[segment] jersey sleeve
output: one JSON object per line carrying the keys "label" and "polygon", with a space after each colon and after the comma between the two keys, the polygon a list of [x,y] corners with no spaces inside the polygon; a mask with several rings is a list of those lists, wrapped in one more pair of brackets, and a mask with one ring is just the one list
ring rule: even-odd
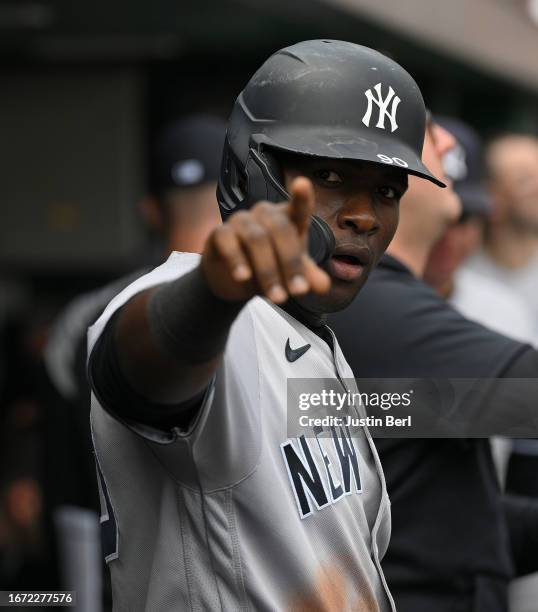
{"label": "jersey sleeve", "polygon": [[[239,482],[255,468],[259,452],[259,377],[253,317],[248,303],[232,325],[223,359],[208,388],[199,411],[187,430],[176,428],[166,431],[132,421],[120,420],[105,410],[92,391],[92,428],[96,450],[118,442],[133,449],[133,454],[149,452],[169,475],[185,486],[213,490]],[[93,349],[111,317],[136,294],[153,286],[176,279],[192,270],[199,262],[199,255],[175,253],[162,265],[133,283],[112,300],[98,320],[88,331],[88,356]]]}
{"label": "jersey sleeve", "polygon": [[174,252],[169,257],[166,262],[144,275],[134,281],[117,294],[108,304],[98,319],[88,330],[88,355],[90,355],[96,343],[106,326],[108,322],[117,311],[133,297],[137,294],[143,291],[159,284],[169,282],[179,278],[193,269],[199,264],[200,259],[200,255],[189,253],[180,253]]}

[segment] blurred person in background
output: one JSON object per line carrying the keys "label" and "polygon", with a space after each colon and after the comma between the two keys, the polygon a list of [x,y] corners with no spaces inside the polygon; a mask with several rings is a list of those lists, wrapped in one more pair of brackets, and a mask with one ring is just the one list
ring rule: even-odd
{"label": "blurred person in background", "polygon": [[[486,160],[489,186],[493,204],[493,210],[487,221],[483,248],[470,259],[464,271],[501,284],[516,293],[524,303],[531,317],[532,330],[527,330],[527,341],[538,344],[538,139],[531,135],[505,134],[490,141],[486,153]],[[518,496],[538,498],[538,440],[517,439],[512,442],[505,478],[505,487],[507,492]],[[538,577],[535,575],[516,582],[512,590],[514,602],[523,598],[516,590],[526,591],[535,599],[538,591]],[[521,326],[528,327],[528,315],[514,312],[513,316],[504,319],[507,334],[521,336]],[[501,298],[490,302],[486,310],[494,314],[500,324],[503,314],[499,309]],[[497,451],[503,448],[497,445]]]}
{"label": "blurred person in background", "polygon": [[[59,536],[60,563],[65,587],[74,588],[78,591],[78,609],[96,611],[99,598],[102,561],[98,533],[99,501],[89,423],[89,388],[86,376],[86,330],[96,320],[112,297],[149,269],[143,267],[103,287],[75,298],[59,316],[52,329],[44,354],[44,360],[48,383],[46,393],[48,400],[47,437],[48,442],[46,495],[47,505],[51,509]],[[151,254],[150,266],[165,259],[171,251],[201,252],[208,235],[221,221],[216,198],[216,188],[225,133],[225,122],[213,116],[193,115],[168,124],[159,132],[150,155],[150,188],[148,196],[141,202],[141,213],[157,241],[157,252]]]}
{"label": "blurred person in background", "polygon": [[447,228],[430,252],[423,279],[432,286],[460,312],[467,318],[476,321],[496,331],[523,342],[532,342],[535,334],[533,315],[529,306],[512,288],[492,277],[484,276],[464,263],[481,247],[484,228],[492,209],[491,198],[486,189],[482,145],[479,135],[469,126],[460,120],[452,117],[436,117],[436,121],[452,134],[456,140],[456,145],[443,156],[444,171],[454,180],[454,190],[461,199],[462,211],[458,220]]}
{"label": "blurred person in background", "polygon": [[[534,331],[531,341],[538,342],[538,138],[529,135],[507,134],[491,140],[486,151],[486,161],[489,183],[493,204],[493,211],[486,228],[484,246],[468,263],[469,269],[488,278],[496,279],[519,294],[532,311]],[[513,445],[506,482],[507,489],[517,494],[538,497],[538,443],[532,440],[516,440]]]}
{"label": "blurred person in background", "polygon": [[[481,247],[485,224],[492,210],[491,197],[486,188],[482,142],[474,129],[457,118],[449,117],[436,117],[437,121],[455,137],[456,145],[443,156],[443,165],[446,172],[454,181],[454,188],[462,202],[462,212],[457,222],[449,226],[431,250],[424,274],[424,280],[437,290],[440,296],[446,299],[465,317],[507,336],[523,342],[534,343],[535,335],[533,314],[528,305],[518,293],[495,278],[485,276],[465,265],[467,259]],[[492,447],[501,485],[504,489],[507,464],[512,445],[511,440],[496,438]]]}
{"label": "blurred person in background", "polygon": [[[532,502],[521,505],[516,501],[507,508],[501,499],[488,439],[378,439],[376,443],[386,475],[393,516],[391,540],[383,566],[399,612],[506,612],[508,584],[513,572],[512,551],[532,565],[538,543],[538,506]],[[361,378],[477,378],[538,376],[538,353],[529,346],[501,335],[465,318],[450,306],[423,278],[432,248],[461,216],[460,200],[452,189],[434,190],[410,177],[409,188],[401,203],[399,227],[386,255],[373,272],[359,299],[344,311],[331,316],[329,320],[356,375]],[[443,156],[456,145],[453,136],[432,121],[427,131],[423,154],[424,160],[439,177],[444,175]],[[361,334],[349,333],[360,323]],[[526,572],[531,567],[522,563],[519,569]],[[535,410],[534,401],[530,400],[529,411]]]}
{"label": "blurred person in background", "polygon": [[518,293],[531,308],[534,319],[535,337],[538,336],[538,139],[532,136],[508,134],[490,141],[486,151],[486,164],[493,209],[486,228],[484,246],[468,263],[469,268],[484,276],[496,279]]}
{"label": "blurred person in background", "polygon": [[[445,233],[432,249],[425,271],[424,279],[465,316],[507,336],[525,342],[536,344],[536,333],[532,311],[524,299],[508,285],[501,282],[495,277],[484,276],[470,267],[464,267],[466,260],[481,246],[485,226],[492,210],[491,197],[486,189],[482,145],[479,135],[461,120],[449,117],[435,117],[457,140],[456,146],[444,155],[443,164],[447,174],[454,179],[454,188],[462,201],[462,213],[458,222],[447,228]],[[527,609],[520,602],[531,597],[534,601],[538,596],[538,574],[513,581],[510,588],[510,610]],[[507,465],[512,449],[512,440],[496,437],[492,442],[492,449],[502,490],[505,486]],[[523,498],[512,498],[505,499],[505,505],[515,504],[524,505],[528,502]],[[529,447],[529,441],[515,441],[516,447]],[[535,472],[528,474],[532,483],[536,480]],[[514,462],[512,461],[512,482],[514,477]],[[508,488],[513,493],[513,481]],[[528,494],[528,490],[514,492]],[[537,445],[533,442],[530,449]]]}
{"label": "blurred person in background", "polygon": [[216,190],[226,126],[225,122],[217,117],[206,115],[194,115],[168,125],[159,133],[150,161],[150,194],[142,203],[142,213],[147,223],[161,238],[162,244],[158,263],[162,262],[173,251],[201,253],[206,240],[213,229],[222,222],[216,199]]}

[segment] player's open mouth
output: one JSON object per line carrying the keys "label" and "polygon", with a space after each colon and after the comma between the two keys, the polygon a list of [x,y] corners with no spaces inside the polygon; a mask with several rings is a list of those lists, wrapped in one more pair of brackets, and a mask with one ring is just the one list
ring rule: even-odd
{"label": "player's open mouth", "polygon": [[370,250],[366,247],[360,247],[356,245],[343,245],[337,247],[334,253],[328,263],[328,272],[332,277],[349,282],[356,280],[360,277],[364,270],[369,264],[371,259]]}

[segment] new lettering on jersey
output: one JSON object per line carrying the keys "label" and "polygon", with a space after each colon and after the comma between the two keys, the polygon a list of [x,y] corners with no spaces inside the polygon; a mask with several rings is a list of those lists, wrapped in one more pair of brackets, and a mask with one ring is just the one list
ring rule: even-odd
{"label": "new lettering on jersey", "polygon": [[281,444],[281,448],[290,482],[297,504],[300,517],[305,518],[313,513],[312,502],[316,505],[317,510],[321,510],[331,503],[337,503],[343,496],[352,494],[352,473],[355,484],[355,490],[357,494],[362,492],[360,473],[357,453],[348,427],[330,427],[331,438],[321,436],[324,431],[322,427],[315,427],[313,432],[316,443],[314,453],[307,438],[303,435],[298,438],[289,440]]}

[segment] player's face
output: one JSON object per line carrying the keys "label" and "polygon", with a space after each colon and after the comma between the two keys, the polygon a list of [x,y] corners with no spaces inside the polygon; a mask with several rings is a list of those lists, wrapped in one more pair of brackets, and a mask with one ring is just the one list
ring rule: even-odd
{"label": "player's face", "polygon": [[330,291],[322,296],[311,294],[296,300],[304,307],[313,312],[333,312],[344,308],[351,302],[386,249],[396,230],[398,222],[400,200],[407,188],[407,174],[402,170],[372,163],[299,156],[290,156],[284,160],[284,173],[287,187],[296,176],[305,176],[313,182],[316,198],[316,215],[322,218],[331,228],[336,240],[336,252],[323,267],[332,280]]}

